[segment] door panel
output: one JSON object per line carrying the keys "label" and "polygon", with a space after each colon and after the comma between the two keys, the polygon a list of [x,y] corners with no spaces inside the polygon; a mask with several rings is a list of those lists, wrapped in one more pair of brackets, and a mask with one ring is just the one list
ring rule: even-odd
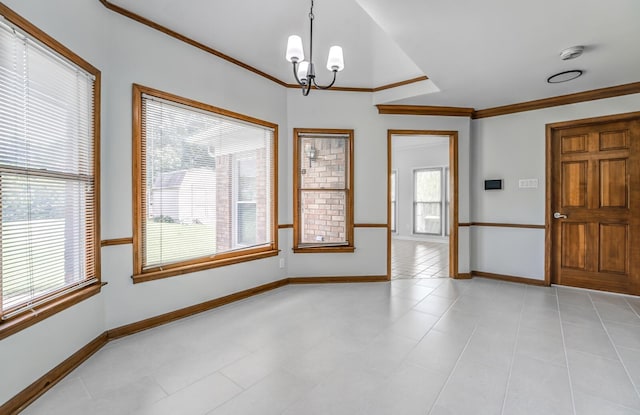
{"label": "door panel", "polygon": [[562,267],[582,270],[586,270],[587,258],[586,232],[587,227],[587,223],[562,223],[562,240],[566,242],[562,246]]}
{"label": "door panel", "polygon": [[629,137],[628,130],[623,130],[621,131],[609,131],[600,133],[600,150],[629,149]]}
{"label": "door panel", "polygon": [[628,226],[621,224],[600,224],[600,228],[599,237],[600,241],[599,246],[599,272],[610,272],[622,274],[627,274],[627,253],[629,245],[628,234]]}
{"label": "door panel", "polygon": [[563,136],[561,146],[563,154],[572,153],[587,152],[587,145],[586,147],[587,140],[587,135],[577,135],[575,136]]}
{"label": "door panel", "polygon": [[600,182],[600,207],[618,207],[627,208],[628,181],[627,178],[627,159],[613,159],[611,160],[599,160]]}
{"label": "door panel", "polygon": [[634,294],[640,294],[640,117],[636,113],[633,119],[583,122],[576,126],[566,123],[559,127],[552,127],[549,140],[550,155],[549,206],[552,212],[558,212],[567,216],[557,219],[549,218],[550,244],[550,278],[553,283]]}

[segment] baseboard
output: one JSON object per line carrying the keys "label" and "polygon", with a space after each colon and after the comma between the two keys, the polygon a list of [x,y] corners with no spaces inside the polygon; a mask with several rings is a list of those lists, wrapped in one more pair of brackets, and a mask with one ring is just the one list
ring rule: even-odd
{"label": "baseboard", "polygon": [[288,280],[289,284],[314,284],[337,283],[354,283],[377,282],[384,282],[389,281],[387,275],[376,275],[374,276],[331,276],[309,277],[289,277]]}
{"label": "baseboard", "polygon": [[60,381],[67,375],[101,348],[108,342],[107,332],[104,332],[47,373],[20,392],[0,407],[0,414],[16,414],[22,411],[30,404]]}
{"label": "baseboard", "polygon": [[491,273],[478,271],[475,270],[470,272],[474,276],[482,277],[497,280],[511,282],[522,283],[530,285],[543,286],[549,286],[544,280],[540,280],[523,277]]}
{"label": "baseboard", "polygon": [[107,331],[109,340],[126,336],[171,322],[177,320],[197,314],[234,302],[268,291],[281,287],[288,284],[288,279],[282,279],[228,295],[201,303],[176,310],[133,323],[121,326]]}
{"label": "baseboard", "polygon": [[453,277],[455,278],[453,279],[471,279],[472,277],[471,273],[458,273],[458,275]]}
{"label": "baseboard", "polygon": [[23,410],[30,404],[52,387],[111,340],[133,334],[206,311],[290,284],[356,283],[389,281],[386,275],[371,276],[291,277],[272,282],[215,299],[136,322],[118,327],[104,332],[64,361],[9,400],[0,407],[0,414],[16,414]]}

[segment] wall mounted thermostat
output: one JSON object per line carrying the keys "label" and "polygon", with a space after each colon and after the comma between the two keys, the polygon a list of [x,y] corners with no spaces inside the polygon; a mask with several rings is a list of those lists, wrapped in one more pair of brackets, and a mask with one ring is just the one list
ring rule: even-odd
{"label": "wall mounted thermostat", "polygon": [[484,189],[487,190],[500,190],[503,188],[502,183],[502,179],[491,179],[489,180],[485,180],[484,183]]}

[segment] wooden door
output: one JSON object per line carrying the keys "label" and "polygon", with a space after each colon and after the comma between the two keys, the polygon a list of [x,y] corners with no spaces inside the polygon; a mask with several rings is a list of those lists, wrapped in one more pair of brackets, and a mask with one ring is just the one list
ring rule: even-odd
{"label": "wooden door", "polygon": [[547,216],[551,247],[550,263],[551,283],[640,295],[640,114],[635,114],[551,125],[547,133],[550,164],[547,168],[550,200]]}

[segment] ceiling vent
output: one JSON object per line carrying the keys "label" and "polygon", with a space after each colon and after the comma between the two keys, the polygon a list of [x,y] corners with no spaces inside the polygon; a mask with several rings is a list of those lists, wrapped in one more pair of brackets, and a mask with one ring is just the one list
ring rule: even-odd
{"label": "ceiling vent", "polygon": [[561,50],[560,56],[562,60],[567,60],[574,59],[582,55],[582,54],[584,50],[584,46],[575,46],[564,49],[562,52]]}

